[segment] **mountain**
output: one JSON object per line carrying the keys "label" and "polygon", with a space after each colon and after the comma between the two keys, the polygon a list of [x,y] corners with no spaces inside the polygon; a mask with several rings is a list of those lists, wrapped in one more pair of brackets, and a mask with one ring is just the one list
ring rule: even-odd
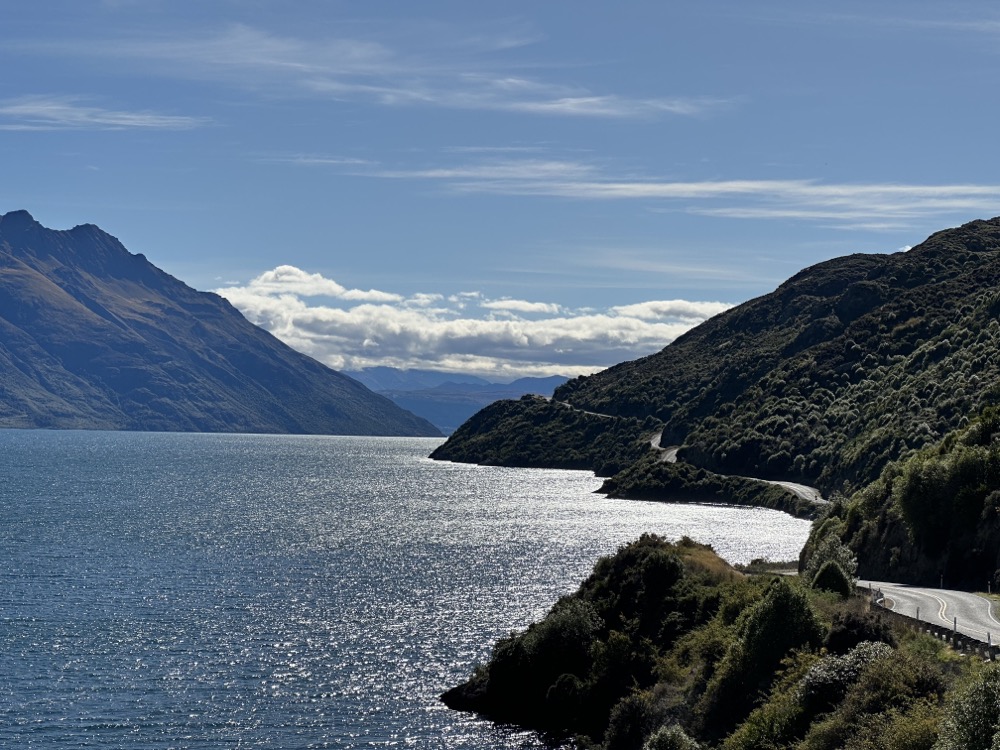
{"label": "mountain", "polygon": [[[657,420],[663,428],[662,445],[681,445],[677,465],[657,460],[652,450],[610,480],[609,486],[625,496],[669,496],[681,473],[692,470],[799,482],[848,493],[876,480],[886,464],[934,443],[1000,398],[1000,218],[938,232],[911,250],[890,254],[854,254],[806,268],[773,291],[704,322],[656,354],[569,382],[556,391],[553,399],[610,426],[615,419]],[[438,458],[472,461],[504,455],[511,464],[523,459],[512,446],[531,445],[533,465],[560,465],[560,456],[547,457],[545,444],[559,445],[559,441],[530,441],[524,430],[546,433],[554,422],[534,403],[519,400],[500,420],[478,420],[485,430],[463,427],[433,454]],[[576,464],[600,465],[606,448],[596,448],[581,431],[573,447]]]}
{"label": "mountain", "polygon": [[480,409],[498,400],[519,398],[527,394],[551,396],[555,388],[567,382],[567,378],[560,376],[541,378],[522,378],[506,384],[490,382],[480,377],[424,370],[401,370],[385,367],[377,367],[355,372],[346,372],[373,390],[389,398],[399,406],[427,419],[445,434],[450,434]]}
{"label": "mountain", "polygon": [[342,371],[347,375],[359,381],[375,392],[392,391],[413,391],[433,388],[448,383],[489,385],[490,381],[477,376],[422,369],[401,369],[384,366],[377,366],[355,371]]}
{"label": "mountain", "polygon": [[60,232],[44,228],[23,210],[0,215],[0,427],[430,436],[440,434],[433,426],[345,376],[292,349],[249,322],[219,295],[196,291],[152,265],[143,256],[130,254],[119,241],[91,224]]}

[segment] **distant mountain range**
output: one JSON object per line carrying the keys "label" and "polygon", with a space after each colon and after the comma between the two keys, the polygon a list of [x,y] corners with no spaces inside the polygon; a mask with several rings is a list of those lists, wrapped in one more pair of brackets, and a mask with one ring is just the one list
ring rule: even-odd
{"label": "distant mountain range", "polygon": [[144,256],[130,254],[118,240],[89,223],[63,232],[44,228],[23,210],[0,215],[0,427],[131,430],[433,436],[440,434],[429,422],[404,410],[355,381],[294,350],[250,322],[220,296],[194,290],[148,262]]}
{"label": "distant mountain range", "polygon": [[348,371],[344,373],[360,381],[374,391],[389,398],[400,407],[426,419],[447,435],[451,433],[480,409],[498,400],[519,398],[527,393],[550,397],[556,388],[567,382],[568,378],[560,376],[540,378],[522,378],[509,383],[497,383],[475,376],[429,370],[403,370],[387,367],[373,367],[358,371]]}

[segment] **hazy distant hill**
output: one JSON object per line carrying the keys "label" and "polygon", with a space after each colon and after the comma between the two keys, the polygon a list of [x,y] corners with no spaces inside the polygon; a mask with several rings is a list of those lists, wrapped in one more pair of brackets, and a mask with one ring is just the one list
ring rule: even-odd
{"label": "hazy distant hill", "polygon": [[[580,411],[643,420],[654,417],[665,428],[664,443],[681,445],[680,460],[717,473],[799,481],[826,489],[854,489],[876,479],[887,462],[934,442],[1000,398],[1000,218],[939,232],[912,250],[890,254],[857,254],[831,260],[801,271],[775,290],[706,321],[652,356],[612,367],[595,375],[571,381],[557,390],[554,398]],[[527,441],[525,432],[548,433],[553,426],[535,402],[521,401],[500,419],[470,421],[435,453],[435,457],[477,461],[476,453],[522,460],[509,446],[531,445],[533,466],[545,462],[544,445],[559,445],[566,462],[606,463],[607,450],[580,439],[571,452],[560,441]],[[644,459],[612,481],[617,493],[650,496],[649,488],[669,487],[679,470],[670,464]]]}
{"label": "hazy distant hill", "polygon": [[345,376],[293,350],[247,320],[222,297],[194,290],[152,265],[143,256],[130,254],[116,239],[91,224],[64,231],[45,229],[23,210],[0,216],[0,427],[16,427],[385,435],[438,435],[436,428]]}
{"label": "hazy distant hill", "polygon": [[557,387],[568,381],[567,377],[555,376],[543,378],[522,378],[507,384],[490,382],[480,377],[426,370],[401,370],[385,366],[345,373],[392,400],[399,406],[425,418],[447,435],[485,406],[502,399],[516,399],[526,394],[550,396]]}
{"label": "hazy distant hill", "polygon": [[378,366],[355,371],[344,370],[343,374],[354,378],[376,392],[391,390],[409,391],[430,389],[448,383],[456,383],[482,385],[491,385],[490,381],[478,376],[421,369],[401,369],[384,366]]}

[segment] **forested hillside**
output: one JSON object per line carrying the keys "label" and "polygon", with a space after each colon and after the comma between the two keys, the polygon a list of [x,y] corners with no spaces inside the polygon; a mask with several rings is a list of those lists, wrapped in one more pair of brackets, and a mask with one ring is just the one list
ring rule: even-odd
{"label": "forested hillside", "polygon": [[866,578],[977,590],[1000,589],[1000,411],[990,408],[967,427],[951,432],[942,440],[902,460],[890,462],[876,481],[832,507],[828,516],[815,527],[803,554],[803,563],[828,535],[834,535],[853,549],[859,560],[859,574]]}
{"label": "forested hillside", "polygon": [[[717,473],[799,481],[828,490],[852,491],[876,480],[887,463],[933,443],[1000,398],[1000,269],[1000,218],[939,232],[908,252],[844,256],[801,271],[771,293],[719,315],[685,334],[657,354],[566,383],[553,397],[581,411],[643,421],[653,418],[664,425],[663,444],[681,444],[680,460]],[[480,448],[515,463],[522,459],[511,439],[542,446],[548,441],[531,441],[522,433],[529,422],[542,431],[557,430],[556,424],[521,420],[520,410],[535,408],[520,402],[501,419],[457,431],[440,455],[477,462]],[[633,493],[643,494],[642,472],[633,469],[627,483]],[[509,429],[510,420],[523,422],[518,430]],[[533,465],[546,465],[536,454]]]}

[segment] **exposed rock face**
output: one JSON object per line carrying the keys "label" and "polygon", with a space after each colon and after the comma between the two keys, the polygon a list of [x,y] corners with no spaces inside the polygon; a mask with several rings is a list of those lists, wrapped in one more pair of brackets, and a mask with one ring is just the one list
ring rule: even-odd
{"label": "exposed rock face", "polygon": [[119,241],[91,224],[60,232],[44,228],[23,210],[0,216],[0,427],[431,436],[440,434],[433,426],[345,376],[292,349],[251,323],[219,295],[196,291],[149,263],[144,256],[130,254]]}

